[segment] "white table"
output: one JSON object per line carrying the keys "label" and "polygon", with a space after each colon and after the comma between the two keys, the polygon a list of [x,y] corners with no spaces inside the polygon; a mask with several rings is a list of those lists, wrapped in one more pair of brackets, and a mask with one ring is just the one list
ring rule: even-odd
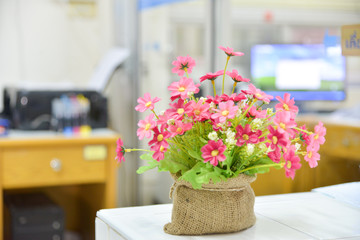
{"label": "white table", "polygon": [[96,240],[120,240],[124,239],[147,240],[174,240],[197,239],[205,240],[212,239],[224,240],[283,239],[342,239],[351,240],[360,239],[360,207],[336,199],[318,192],[308,192],[306,193],[299,193],[256,197],[255,204],[255,210],[257,221],[254,226],[248,229],[237,233],[208,235],[204,236],[177,236],[169,235],[163,232],[163,225],[170,222],[172,205],[168,204],[102,210],[98,211],[96,221]]}

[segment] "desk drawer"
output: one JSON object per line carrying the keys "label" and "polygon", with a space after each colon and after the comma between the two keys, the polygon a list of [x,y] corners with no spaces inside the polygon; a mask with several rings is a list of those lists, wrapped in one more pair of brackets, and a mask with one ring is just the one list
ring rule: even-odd
{"label": "desk drawer", "polygon": [[325,136],[326,140],[325,144],[320,148],[321,153],[330,156],[340,158],[345,158],[351,160],[355,160],[360,161],[360,129],[349,129],[338,127],[333,127],[329,126],[327,130],[327,135]]}
{"label": "desk drawer", "polygon": [[71,184],[101,182],[105,181],[105,161],[106,156],[102,159],[93,160],[89,161],[84,159],[84,146],[78,145],[79,146],[57,147],[42,147],[20,148],[6,149],[2,151],[2,180],[4,188],[24,187],[37,186]]}

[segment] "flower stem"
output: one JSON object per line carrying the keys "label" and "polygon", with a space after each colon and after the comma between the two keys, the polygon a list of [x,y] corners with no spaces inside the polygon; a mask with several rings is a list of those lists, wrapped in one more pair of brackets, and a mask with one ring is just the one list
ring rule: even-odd
{"label": "flower stem", "polygon": [[303,132],[310,135],[314,133],[311,132],[297,127],[293,127],[293,129]]}
{"label": "flower stem", "polygon": [[242,115],[241,118],[244,118],[252,106],[256,103],[257,99],[254,99],[252,103],[250,104],[246,110]]}
{"label": "flower stem", "polygon": [[189,78],[188,72],[186,67],[185,66],[184,70],[186,74],[186,77]]}
{"label": "flower stem", "polygon": [[157,119],[159,119],[159,118],[153,109],[151,111],[153,112]]}
{"label": "flower stem", "polygon": [[233,94],[235,90],[235,88],[237,84],[237,82],[234,82],[233,87],[232,93],[230,94]]}
{"label": "flower stem", "polygon": [[147,152],[154,152],[146,149],[138,149],[132,148],[134,149],[125,149],[125,152],[142,151]]}
{"label": "flower stem", "polygon": [[276,163],[272,164],[267,164],[261,165],[257,165],[250,167],[244,169],[239,171],[238,173],[240,173],[253,169],[260,168],[271,167],[280,166],[278,167],[283,167],[283,163]]}
{"label": "flower stem", "polygon": [[211,80],[213,87],[214,93],[214,97],[216,97],[216,93],[215,82],[214,80]]}
{"label": "flower stem", "polygon": [[223,76],[222,89],[222,94],[224,94],[224,89],[225,75],[227,67],[230,57],[231,56],[227,56],[226,64],[225,67]]}

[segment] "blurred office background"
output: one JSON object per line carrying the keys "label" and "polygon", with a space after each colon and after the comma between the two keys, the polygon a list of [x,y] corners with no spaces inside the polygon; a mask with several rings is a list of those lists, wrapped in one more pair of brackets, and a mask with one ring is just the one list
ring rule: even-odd
{"label": "blurred office background", "polygon": [[[222,69],[225,62],[225,55],[218,49],[219,45],[228,46],[245,53],[244,57],[234,58],[229,69],[236,68],[245,78],[251,78],[251,48],[258,44],[324,44],[325,36],[332,36],[339,39],[341,26],[360,23],[360,2],[356,0],[306,0],[302,1],[290,0],[161,0],[141,0],[135,1],[117,0],[0,0],[0,88],[11,85],[40,85],[44,86],[56,84],[69,86],[75,88],[86,88],[96,68],[106,54],[115,47],[130,50],[130,56],[113,73],[104,93],[108,97],[109,111],[109,127],[121,134],[127,147],[141,144],[136,140],[136,129],[137,121],[146,115],[135,113],[136,99],[147,92],[164,100],[155,107],[160,111],[167,107],[169,96],[167,86],[172,82],[178,80],[177,76],[171,73],[171,62],[178,56],[188,55],[196,59],[196,67],[190,76],[197,81],[204,74]],[[118,183],[118,206],[125,206],[169,202],[168,193],[171,181],[167,173],[159,173],[154,170],[139,176],[134,172],[141,163],[136,154],[127,154],[126,161],[119,170]],[[331,114],[340,109],[359,109],[360,99],[360,56],[345,57],[346,69],[346,99],[341,101],[314,101],[301,103],[303,111]],[[204,84],[203,91],[206,95],[212,92],[210,85]]]}

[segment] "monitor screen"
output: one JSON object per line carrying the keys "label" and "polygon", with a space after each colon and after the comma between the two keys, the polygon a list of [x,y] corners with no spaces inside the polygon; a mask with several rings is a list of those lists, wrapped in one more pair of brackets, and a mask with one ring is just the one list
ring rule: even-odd
{"label": "monitor screen", "polygon": [[279,44],[267,45],[256,45],[251,48],[251,70],[252,80],[256,86],[270,95],[283,97],[284,93],[287,92],[298,101],[323,100],[341,101],[345,99],[345,84],[346,74],[345,59],[341,54],[341,46],[326,47],[321,44],[314,45],[294,44]]}

